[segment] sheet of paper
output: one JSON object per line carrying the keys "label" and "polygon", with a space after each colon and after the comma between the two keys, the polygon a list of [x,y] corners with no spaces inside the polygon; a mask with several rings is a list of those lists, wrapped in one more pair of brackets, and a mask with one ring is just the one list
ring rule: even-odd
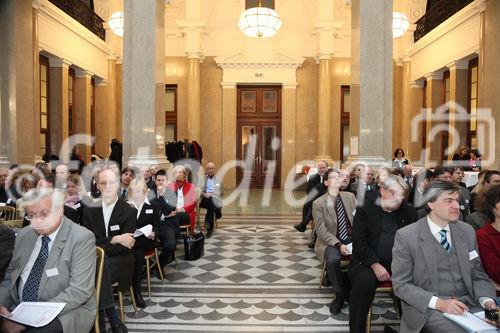
{"label": "sheet of paper", "polygon": [[445,317],[453,321],[470,332],[480,332],[493,330],[491,331],[493,332],[497,331],[495,327],[487,323],[476,316],[469,312],[465,312],[464,314],[460,315],[454,315],[443,313]]}
{"label": "sheet of paper", "polygon": [[351,255],[352,253],[353,247],[352,243],[350,243],[346,245],[347,249]]}
{"label": "sheet of paper", "polygon": [[55,319],[58,315],[63,309],[67,303],[36,302],[21,302],[11,313],[12,317],[4,317],[21,324],[34,327],[40,327],[45,326]]}
{"label": "sheet of paper", "polygon": [[151,235],[153,228],[151,224],[149,224],[139,229],[136,229],[134,233],[134,237],[138,237],[142,235],[148,237]]}

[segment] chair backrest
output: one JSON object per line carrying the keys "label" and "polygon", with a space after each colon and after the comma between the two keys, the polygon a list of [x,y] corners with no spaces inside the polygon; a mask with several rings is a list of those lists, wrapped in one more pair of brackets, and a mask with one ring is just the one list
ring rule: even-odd
{"label": "chair backrest", "polygon": [[14,220],[16,217],[16,210],[14,207],[8,206],[3,206],[1,207],[0,208],[0,217],[1,219],[6,221],[10,220]]}
{"label": "chair backrest", "polygon": [[4,225],[10,228],[16,228],[21,229],[23,226],[23,220],[21,219],[15,220],[11,219],[11,220],[0,221],[0,224]]}
{"label": "chair backrest", "polygon": [[96,281],[95,285],[96,293],[96,299],[97,313],[95,323],[95,331],[96,333],[100,333],[98,314],[99,312],[99,305],[102,280],[104,265],[105,255],[105,251],[100,247],[96,247]]}

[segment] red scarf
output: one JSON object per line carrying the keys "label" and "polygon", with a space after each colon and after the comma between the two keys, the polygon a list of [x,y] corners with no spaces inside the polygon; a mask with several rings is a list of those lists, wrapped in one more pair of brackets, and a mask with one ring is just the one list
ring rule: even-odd
{"label": "red scarf", "polygon": [[178,190],[183,188],[183,187],[186,182],[185,180],[180,181],[178,180],[175,185],[176,191],[178,191]]}

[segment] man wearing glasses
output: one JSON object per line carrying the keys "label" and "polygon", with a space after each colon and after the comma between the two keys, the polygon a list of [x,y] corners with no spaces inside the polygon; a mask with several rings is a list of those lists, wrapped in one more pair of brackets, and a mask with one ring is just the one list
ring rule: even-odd
{"label": "man wearing glasses", "polygon": [[392,249],[396,232],[398,229],[417,221],[417,212],[415,208],[404,201],[409,186],[400,176],[388,175],[380,189],[380,197],[374,201],[366,200],[362,206],[357,208],[353,223],[352,237],[353,249],[349,271],[351,283],[351,289],[349,302],[350,326],[350,332],[358,333],[365,332],[367,316],[377,288],[381,283],[391,281],[391,275],[390,270],[392,258]]}
{"label": "man wearing glasses", "polygon": [[103,168],[98,175],[97,185],[102,198],[93,205],[85,207],[83,211],[82,225],[86,227],[95,234],[96,245],[103,248],[106,253],[99,308],[100,312],[100,323],[101,331],[105,332],[105,322],[104,311],[108,317],[113,332],[127,332],[127,329],[118,317],[114,302],[111,284],[118,282],[120,292],[129,290],[132,280],[134,260],[132,249],[135,243],[134,234],[137,218],[137,210],[122,199],[117,196],[120,185],[119,175],[111,169]]}
{"label": "man wearing glasses", "polygon": [[20,302],[55,302],[66,303],[65,307],[57,317],[47,325],[39,328],[27,327],[5,319],[0,319],[0,332],[88,332],[94,324],[96,309],[96,304],[94,295],[96,262],[94,236],[91,232],[68,219],[63,216],[64,194],[58,190],[43,188],[37,188],[28,192],[23,199],[30,225],[20,230],[16,238],[16,243],[11,262],[4,281],[0,285],[0,313],[6,317],[10,317],[10,313]]}

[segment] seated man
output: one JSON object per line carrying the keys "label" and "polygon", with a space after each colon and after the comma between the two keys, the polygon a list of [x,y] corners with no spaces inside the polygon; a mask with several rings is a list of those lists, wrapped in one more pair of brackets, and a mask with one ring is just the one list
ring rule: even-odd
{"label": "seated man", "polygon": [[349,269],[349,274],[351,282],[351,289],[349,301],[349,310],[350,316],[349,323],[351,333],[365,333],[367,316],[377,288],[381,282],[391,281],[390,270],[392,258],[392,249],[395,235],[397,230],[417,220],[417,213],[414,207],[403,201],[406,195],[408,188],[406,183],[400,176],[388,175],[380,187],[380,198],[374,201],[365,200],[363,206],[357,208],[354,218],[352,235],[353,245],[353,252]]}
{"label": "seated man", "polygon": [[401,332],[419,332],[423,329],[427,332],[467,332],[459,326],[442,315],[444,313],[459,315],[473,307],[496,308],[494,287],[482,267],[477,251],[477,245],[473,228],[465,223],[458,220],[460,212],[459,199],[459,186],[449,181],[438,181],[432,183],[426,191],[427,200],[426,207],[428,215],[417,222],[398,231],[394,242],[392,268],[392,279],[395,295],[402,300],[402,309]]}
{"label": "seated man", "polygon": [[[466,218],[470,213],[470,191],[464,187],[459,186],[459,201],[460,215],[459,219],[464,222]],[[455,182],[453,176],[457,167],[437,167],[434,172],[437,179],[442,180]],[[463,169],[458,167],[461,171]]]}
{"label": "seated man", "polygon": [[10,262],[12,255],[14,247],[15,239],[15,233],[9,228],[0,224],[0,282],[4,280],[5,274]]}
{"label": "seated man", "polygon": [[222,216],[221,210],[222,206],[222,199],[223,191],[221,179],[215,175],[215,163],[209,162],[206,166],[205,170],[206,174],[202,181],[201,190],[201,198],[200,207],[206,208],[205,223],[207,230],[207,236],[210,236],[212,234],[214,226],[214,214],[216,219],[220,219]]}
{"label": "seated man", "polygon": [[118,282],[120,291],[128,291],[132,283],[134,260],[132,249],[135,243],[134,234],[137,218],[137,210],[122,199],[118,197],[118,191],[120,184],[118,174],[112,170],[104,167],[98,175],[98,186],[101,193],[101,199],[94,204],[86,206],[83,211],[82,224],[94,233],[96,238],[96,245],[103,248],[106,253],[99,306],[101,331],[105,332],[105,323],[104,310],[108,316],[113,332],[127,332],[126,326],[119,320],[115,307],[111,284]]}
{"label": "seated man", "polygon": [[321,263],[325,260],[327,265],[328,277],[335,293],[335,299],[330,306],[330,312],[335,315],[339,313],[349,292],[348,286],[345,285],[340,266],[341,258],[350,254],[346,246],[352,242],[352,228],[353,214],[356,208],[356,201],[355,197],[352,193],[340,191],[341,184],[344,177],[336,170],[327,170],[324,175],[325,180],[324,182],[328,188],[327,193],[315,200],[313,204],[313,214],[316,225],[315,229],[317,234],[317,239],[315,247],[315,252]]}
{"label": "seated man", "polygon": [[95,322],[96,306],[94,294],[96,261],[94,236],[91,232],[63,217],[63,208],[64,198],[62,193],[57,190],[42,188],[37,188],[29,191],[24,197],[24,203],[31,225],[20,230],[16,239],[16,244],[10,265],[6,275],[6,279],[0,284],[0,313],[9,316],[11,310],[21,302],[56,302],[67,303],[57,318],[46,326],[38,328],[26,327],[2,318],[0,326],[0,332],[89,332]]}

